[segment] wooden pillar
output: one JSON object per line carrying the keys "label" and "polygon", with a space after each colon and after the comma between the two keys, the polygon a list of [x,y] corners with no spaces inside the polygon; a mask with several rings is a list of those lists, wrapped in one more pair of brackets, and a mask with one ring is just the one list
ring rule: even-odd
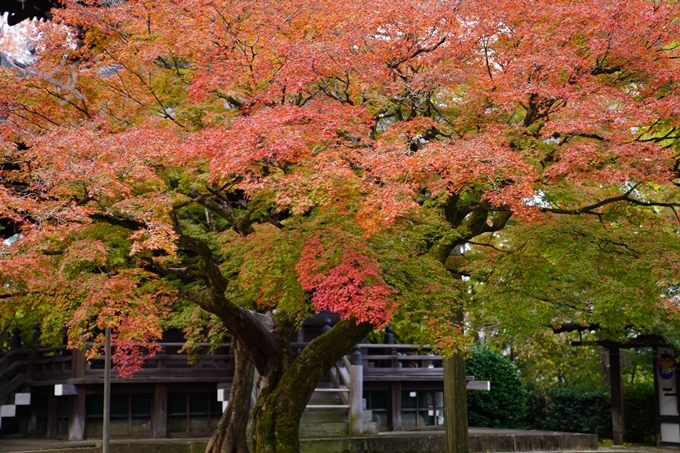
{"label": "wooden pillar", "polygon": [[625,429],[624,423],[623,400],[620,361],[620,351],[618,347],[609,347],[610,371],[610,383],[612,403],[612,419],[613,439],[614,445],[623,445],[623,440]]}
{"label": "wooden pillar", "polygon": [[[70,400],[69,421],[69,432],[68,437],[70,441],[79,441],[84,439],[85,434],[86,412],[86,398],[84,385],[76,385],[77,393],[76,395],[69,396]],[[71,367],[71,374],[73,378],[80,378],[84,377],[86,360],[85,359],[85,350],[75,350],[72,352]],[[60,398],[67,398],[63,396]]]}
{"label": "wooden pillar", "polygon": [[401,381],[392,381],[390,391],[391,391],[390,406],[391,417],[390,418],[390,424],[391,430],[396,431],[402,430],[401,405],[402,405],[401,398]]}
{"label": "wooden pillar", "polygon": [[463,358],[459,355],[455,355],[451,357],[444,359],[443,363],[444,367],[444,408],[446,435],[446,453],[468,453],[469,448],[468,433],[467,405],[466,398],[466,383],[465,364]]}
{"label": "wooden pillar", "polygon": [[350,365],[350,402],[349,415],[350,435],[363,435],[363,425],[362,414],[363,406],[362,402],[363,398],[363,365]]}
{"label": "wooden pillar", "polygon": [[71,370],[71,374],[73,378],[80,378],[84,377],[86,360],[85,359],[85,350],[72,350]]}
{"label": "wooden pillar", "polygon": [[39,409],[35,392],[31,397],[30,413],[27,424],[27,433],[28,437],[33,438],[39,437],[40,435],[38,428],[38,415]]}
{"label": "wooden pillar", "polygon": [[57,433],[58,409],[58,400],[56,396],[51,392],[48,396],[48,407],[46,436],[48,439],[52,439],[56,437]]}
{"label": "wooden pillar", "polygon": [[167,437],[167,405],[168,401],[167,384],[163,383],[157,383],[155,387],[155,392],[153,400],[153,404],[151,417],[152,427],[152,436],[155,438],[162,438]]}
{"label": "wooden pillar", "polygon": [[659,348],[654,346],[653,351],[653,360],[654,392],[655,409],[656,427],[656,446],[660,448],[662,446],[660,415],[660,399],[661,393],[660,393],[658,364],[659,352]]}
{"label": "wooden pillar", "polygon": [[81,385],[76,385],[77,394],[70,397],[69,430],[69,435],[68,437],[70,441],[79,441],[84,439],[85,432],[86,412],[86,403],[85,386]]}

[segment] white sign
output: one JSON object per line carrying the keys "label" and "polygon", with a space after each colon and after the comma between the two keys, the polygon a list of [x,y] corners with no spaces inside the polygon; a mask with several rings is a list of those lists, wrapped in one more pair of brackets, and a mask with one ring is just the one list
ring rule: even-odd
{"label": "white sign", "polygon": [[56,396],[77,395],[77,389],[75,385],[71,384],[55,384],[54,393],[55,397]]}

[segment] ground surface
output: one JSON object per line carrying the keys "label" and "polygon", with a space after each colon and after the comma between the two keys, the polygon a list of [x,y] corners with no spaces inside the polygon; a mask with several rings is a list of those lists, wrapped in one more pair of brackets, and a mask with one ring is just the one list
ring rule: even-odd
{"label": "ground surface", "polygon": [[[547,451],[566,451],[613,453],[659,453],[665,450],[633,447],[625,448],[605,448],[597,450],[597,440],[595,435],[501,429],[470,428],[470,449],[474,452]],[[444,449],[444,432],[440,430],[420,431],[385,432],[376,436],[358,437],[311,438],[301,439],[301,453],[341,453],[345,452],[364,453],[438,453]],[[207,438],[181,439],[114,439],[111,444],[111,453],[204,453]],[[91,440],[75,442],[37,439],[0,439],[0,452],[81,453],[101,453],[101,441]]]}

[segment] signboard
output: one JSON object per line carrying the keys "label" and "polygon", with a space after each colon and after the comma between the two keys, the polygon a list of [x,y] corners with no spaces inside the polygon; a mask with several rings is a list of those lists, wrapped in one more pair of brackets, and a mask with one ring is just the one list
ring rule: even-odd
{"label": "signboard", "polygon": [[75,385],[71,384],[55,384],[54,393],[55,397],[56,396],[77,395],[77,390]]}
{"label": "signboard", "polygon": [[[656,353],[656,378],[658,394],[659,414],[662,417],[679,417],[678,409],[677,379],[675,353],[673,349],[668,347],[658,347]],[[659,426],[660,437],[659,441],[663,443],[671,443],[680,444],[680,423],[665,419],[669,421],[661,422]]]}

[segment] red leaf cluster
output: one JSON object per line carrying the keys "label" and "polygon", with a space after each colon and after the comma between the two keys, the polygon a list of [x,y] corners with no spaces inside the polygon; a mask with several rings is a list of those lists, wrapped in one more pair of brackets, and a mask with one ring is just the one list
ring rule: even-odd
{"label": "red leaf cluster", "polygon": [[310,239],[305,243],[300,260],[296,266],[303,289],[313,292],[312,301],[317,310],[328,310],[341,314],[342,319],[356,319],[357,323],[368,322],[379,328],[386,326],[392,318],[395,308],[395,290],[385,283],[381,275],[379,263],[373,258],[362,253],[351,245],[334,258],[330,252],[324,250],[322,242],[316,239]]}

